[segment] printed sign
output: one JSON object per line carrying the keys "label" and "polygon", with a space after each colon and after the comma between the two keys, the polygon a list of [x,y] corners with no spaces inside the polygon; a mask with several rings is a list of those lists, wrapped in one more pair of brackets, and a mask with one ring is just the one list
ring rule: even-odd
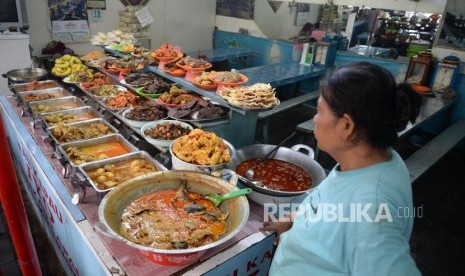
{"label": "printed sign", "polygon": [[270,235],[259,232],[257,232],[243,239],[234,245],[212,257],[192,270],[188,271],[185,275],[196,275],[211,276],[222,275],[235,276],[242,275],[267,276],[268,274],[273,256],[275,234]]}
{"label": "printed sign", "polygon": [[142,27],[144,27],[150,25],[154,20],[154,19],[151,14],[149,8],[146,6],[142,8],[135,12],[135,15],[139,21]]}
{"label": "printed sign", "polygon": [[89,40],[89,30],[87,18],[87,0],[62,1],[48,0],[48,4],[50,12],[53,40],[59,40],[63,42],[84,42]]}

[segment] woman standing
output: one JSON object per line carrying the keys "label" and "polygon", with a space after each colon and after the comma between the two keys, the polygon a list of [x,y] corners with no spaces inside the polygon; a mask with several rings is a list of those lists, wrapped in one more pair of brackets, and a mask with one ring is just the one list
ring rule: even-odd
{"label": "woman standing", "polygon": [[332,156],[338,163],[325,180],[311,192],[303,202],[292,222],[265,223],[262,230],[277,231],[279,242],[270,270],[270,275],[414,275],[420,274],[410,254],[409,241],[413,225],[413,217],[404,216],[406,208],[413,214],[411,185],[408,171],[402,159],[391,147],[397,138],[397,132],[405,128],[409,120],[414,121],[418,113],[421,98],[413,92],[408,84],[397,85],[392,75],[381,67],[369,63],[361,62],[342,66],[328,75],[321,83],[321,94],[318,100],[317,113],[314,118],[315,126],[314,132],[319,148]]}

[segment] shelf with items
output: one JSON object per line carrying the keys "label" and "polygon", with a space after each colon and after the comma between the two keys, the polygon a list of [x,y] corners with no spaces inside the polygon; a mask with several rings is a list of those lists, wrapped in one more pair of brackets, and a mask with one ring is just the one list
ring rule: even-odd
{"label": "shelf with items", "polygon": [[417,54],[421,51],[431,48],[433,42],[436,34],[437,26],[437,22],[433,22],[430,18],[425,18],[420,20],[415,17],[409,19],[405,17],[400,18],[396,17],[389,18],[378,18],[379,26],[376,30],[374,35],[375,39],[373,46],[387,48],[396,48],[399,55],[405,55],[409,57]]}

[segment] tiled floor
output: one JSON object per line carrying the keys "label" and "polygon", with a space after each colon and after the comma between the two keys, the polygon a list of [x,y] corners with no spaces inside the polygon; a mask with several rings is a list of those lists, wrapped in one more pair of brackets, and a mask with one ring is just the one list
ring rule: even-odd
{"label": "tiled floor", "polygon": [[[465,262],[463,262],[463,248],[465,248],[465,227],[462,221],[465,216],[465,210],[463,202],[465,202],[465,152],[459,149],[451,152],[418,181],[413,185],[414,206],[424,208],[423,216],[415,219],[415,224],[410,242],[412,254],[423,275],[465,275]],[[279,115],[272,119],[270,144],[277,144],[295,130],[295,126],[299,123],[309,119],[313,115],[312,111],[304,107],[300,107]],[[52,250],[48,241],[32,214],[28,214],[40,260],[43,275],[63,275],[64,273]],[[9,244],[1,224],[0,226],[0,268],[4,275],[20,275],[17,268],[12,260],[13,253],[8,248]],[[405,156],[417,148],[409,143],[402,143],[398,148]],[[328,156],[322,155],[320,161],[324,167],[331,168],[333,161]],[[290,146],[301,142],[298,136],[284,146]],[[305,143],[312,145],[313,141],[310,137]],[[259,134],[256,140],[261,140]]]}

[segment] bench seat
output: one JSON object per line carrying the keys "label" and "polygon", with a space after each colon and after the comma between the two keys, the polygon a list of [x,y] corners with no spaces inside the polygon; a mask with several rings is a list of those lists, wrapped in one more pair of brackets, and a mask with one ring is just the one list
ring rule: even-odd
{"label": "bench seat", "polygon": [[414,182],[425,173],[448,152],[462,140],[465,138],[465,119],[457,121],[450,126],[415,152],[409,157],[405,161],[410,174],[411,181]]}

